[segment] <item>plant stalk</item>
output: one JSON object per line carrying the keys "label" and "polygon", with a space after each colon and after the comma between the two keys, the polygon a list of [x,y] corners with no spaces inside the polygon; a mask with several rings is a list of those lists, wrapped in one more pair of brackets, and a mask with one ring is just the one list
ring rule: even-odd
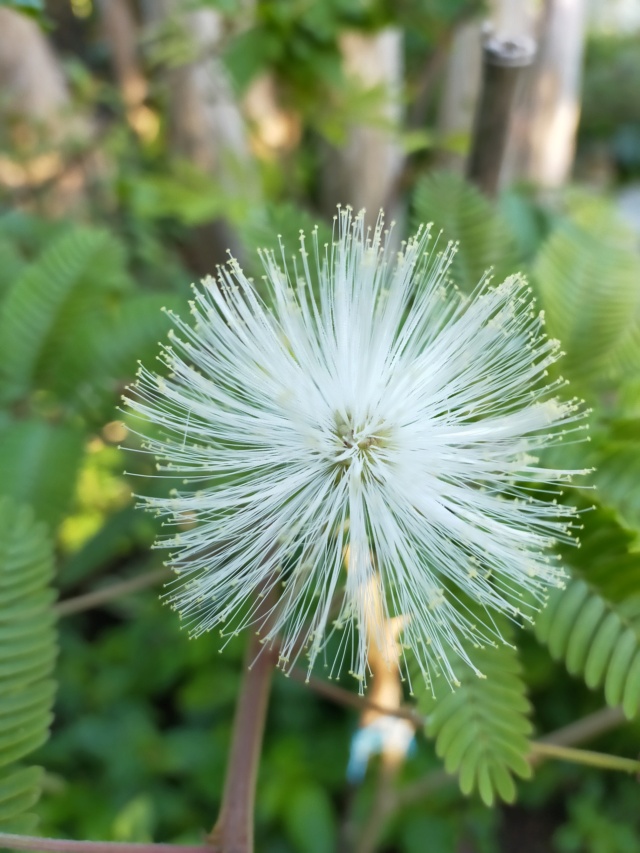
{"label": "plant stalk", "polygon": [[531,743],[531,752],[533,757],[553,758],[614,771],[618,771],[636,774],[640,774],[640,761],[618,756],[586,750],[571,748],[547,742],[538,742]]}
{"label": "plant stalk", "polygon": [[223,853],[254,853],[254,808],[256,783],[271,682],[274,667],[272,655],[260,642],[257,634],[252,634],[247,647],[245,676],[236,708],[221,807],[217,821],[208,838],[209,842]]}

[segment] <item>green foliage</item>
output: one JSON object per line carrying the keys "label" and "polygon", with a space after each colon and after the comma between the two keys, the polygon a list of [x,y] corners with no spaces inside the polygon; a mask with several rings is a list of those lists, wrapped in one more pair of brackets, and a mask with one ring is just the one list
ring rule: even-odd
{"label": "green foliage", "polygon": [[[626,543],[628,548],[635,551],[640,550],[640,489],[637,485],[640,481],[640,426],[637,419],[624,421],[613,421],[604,428],[594,430],[590,444],[582,450],[581,456],[587,466],[591,466],[596,469],[590,479],[594,483],[599,502],[607,507],[615,516],[616,522],[625,530],[631,534],[631,541]],[[618,539],[625,539],[621,536],[618,530]],[[594,554],[595,560],[599,556]]]}
{"label": "green foliage", "polygon": [[568,670],[571,674],[583,676],[587,685],[593,689],[603,684],[606,702],[613,706],[621,704],[627,717],[631,718],[637,713],[640,702],[640,600],[637,596],[620,603],[610,602],[580,578],[570,581],[566,590],[552,592],[548,605],[535,624],[536,637],[547,646],[554,659],[564,659]]}
{"label": "green foliage", "polygon": [[637,780],[621,778],[608,779],[606,783],[601,779],[588,777],[583,788],[577,791],[568,803],[568,821],[554,835],[554,848],[560,853],[580,853],[586,849],[591,853],[635,853],[638,847],[638,832],[640,828],[640,819],[634,806],[637,801]]}
{"label": "green foliage", "polygon": [[496,281],[501,281],[520,268],[514,238],[501,215],[479,191],[468,184],[458,175],[446,173],[436,173],[424,177],[418,183],[414,194],[412,227],[415,231],[420,224],[433,223],[434,238],[442,231],[439,241],[443,249],[447,240],[459,241],[459,247],[450,271],[451,279],[465,292],[471,292],[487,271],[491,270]]}
{"label": "green foliage", "polygon": [[5,260],[0,275],[0,399],[5,408],[0,408],[0,479],[5,493],[33,508],[38,519],[46,521],[54,531],[64,519],[72,503],[92,420],[100,424],[115,417],[114,406],[127,382],[133,378],[138,358],[152,359],[157,353],[159,340],[164,338],[170,322],[160,308],[183,306],[172,294],[137,292],[129,276],[124,242],[105,230],[78,225],[43,228],[37,219],[4,217],[0,224],[0,260]]}
{"label": "green foliage", "polygon": [[320,786],[316,784],[299,788],[293,793],[289,807],[285,814],[285,824],[288,835],[299,853],[332,853],[336,850],[337,830],[333,809],[327,792]]}
{"label": "green foliage", "polygon": [[93,368],[94,381],[101,378],[113,390],[113,379],[131,377],[142,354],[148,359],[152,358],[157,354],[160,342],[165,339],[170,323],[163,309],[173,308],[184,316],[187,312],[185,302],[176,298],[170,294],[153,294],[142,293],[131,295],[117,307],[96,332]]}
{"label": "green foliage", "polygon": [[427,717],[426,734],[435,739],[436,754],[443,759],[446,772],[457,774],[461,791],[467,795],[476,789],[484,803],[490,807],[497,799],[512,803],[516,796],[514,775],[526,779],[532,774],[527,758],[529,751],[529,738],[532,728],[529,718],[530,706],[516,650],[509,646],[470,649],[474,662],[485,677],[479,677],[466,665],[460,664],[454,668],[461,685],[453,691],[442,677],[434,683],[435,695],[428,688],[419,694],[418,707]]}
{"label": "green foliage", "polygon": [[25,262],[18,248],[12,240],[5,238],[0,234],[0,298],[1,300],[9,287],[18,277],[24,268]]}
{"label": "green foliage", "polygon": [[[61,653],[58,670],[61,689],[56,711],[56,735],[45,746],[41,759],[51,774],[62,776],[66,783],[41,801],[43,833],[91,835],[134,842],[150,832],[154,838],[197,844],[212,822],[219,803],[235,701],[241,680],[244,637],[238,637],[220,653],[221,640],[214,632],[192,642],[158,600],[157,589],[123,598],[92,612],[61,621]],[[276,673],[259,780],[256,822],[261,851],[294,853],[304,820],[313,817],[313,835],[300,850],[325,849],[336,836],[336,806],[343,791],[352,718],[332,705],[320,703],[314,693],[293,680]],[[309,805],[321,802],[316,813],[310,816]]]}
{"label": "green foliage", "polygon": [[191,226],[210,221],[225,212],[228,202],[219,185],[207,174],[187,163],[180,162],[173,165],[172,171],[146,176],[139,176],[129,187],[130,202],[135,216],[142,220],[147,219],[174,218],[186,225]]}
{"label": "green foliage", "polygon": [[16,500],[32,506],[38,519],[46,522],[54,529],[68,511],[74,491],[76,477],[84,454],[85,432],[76,425],[53,423],[40,418],[19,419],[11,417],[0,425],[0,480],[4,492]]}
{"label": "green foliage", "polygon": [[[301,232],[304,232],[306,250],[311,252],[313,244],[313,232],[317,230],[318,242],[321,252],[324,246],[331,243],[332,236],[330,227],[318,217],[289,203],[269,205],[257,211],[240,224],[240,234],[248,259],[248,271],[257,278],[265,273],[258,255],[258,250],[272,251],[279,263],[283,258],[293,271],[293,263],[300,263]],[[315,265],[310,264],[310,270],[313,275]]]}
{"label": "green foliage", "polygon": [[[321,247],[332,233],[313,208],[320,193],[318,134],[338,144],[354,124],[386,125],[380,114],[381,93],[345,79],[338,40],[348,28],[371,34],[389,23],[404,27],[407,86],[398,96],[411,101],[437,48],[443,47],[455,24],[480,8],[478,0],[332,0],[322,3],[261,0],[247,29],[242,0],[189,0],[185,8],[214,7],[226,17],[221,48],[238,92],[266,69],[274,75],[277,97],[301,128],[300,145],[262,160],[263,183],[256,192],[256,171],[247,170],[233,197],[219,179],[170,157],[170,121],[153,68],[144,109],[159,125],[156,137],[128,127],[116,87],[106,87],[103,49],[80,51],[88,64],[74,71],[76,99],[100,117],[98,181],[89,180],[83,217],[107,228],[15,212],[0,219],[0,484],[9,498],[23,502],[52,529],[60,562],[60,585],[69,596],[158,567],[148,548],[158,522],[135,512],[122,494],[121,469],[151,478],[151,459],[118,451],[115,406],[139,359],[150,365],[169,326],[162,305],[186,314],[178,288],[206,270],[190,245],[192,227],[222,217],[239,238],[249,275],[263,274],[254,250],[263,246],[295,257],[302,227],[309,247],[316,223]],[[640,699],[640,382],[640,304],[637,247],[602,203],[568,195],[552,208],[517,190],[495,206],[457,176],[433,173],[420,178],[410,203],[412,222],[433,221],[440,240],[461,241],[450,276],[467,293],[491,267],[496,281],[527,266],[552,333],[568,353],[560,367],[594,408],[591,444],[558,447],[558,466],[597,467],[564,501],[594,500],[587,486],[596,483],[598,509],[584,514],[581,548],[562,551],[573,578],[565,593],[553,593],[533,635],[514,635],[528,664],[523,672],[514,648],[468,650],[486,678],[459,667],[460,688],[452,693],[442,679],[419,699],[437,755],[423,741],[401,772],[413,780],[434,769],[439,757],[466,793],[479,792],[479,800],[462,800],[457,792],[444,789],[391,823],[384,846],[407,853],[421,853],[426,842],[446,850],[467,845],[484,853],[507,849],[499,822],[519,819],[521,811],[483,809],[481,803],[513,802],[518,778],[529,776],[529,690],[543,731],[566,724],[598,707],[601,697],[564,678],[545,648],[573,674],[636,717]],[[241,671],[241,640],[234,640],[221,656],[215,634],[190,643],[151,590],[69,618],[62,626],[61,688],[55,737],[39,756],[49,769],[47,793],[39,805],[48,834],[139,841],[154,838],[196,843],[212,822],[220,793],[233,708]],[[263,853],[323,853],[339,846],[341,822],[363,815],[346,813],[345,770],[355,715],[321,702],[307,688],[275,676],[255,817]],[[53,646],[49,599],[34,590],[29,632],[8,636],[3,607],[17,618],[29,612],[6,596],[0,566],[0,681],[7,665],[41,656],[40,678],[13,699],[0,682],[0,754],[11,755],[44,737],[53,688],[49,678]],[[592,796],[579,777],[563,776],[556,766],[538,788],[518,782],[519,801],[557,802],[568,828],[547,844],[565,852],[593,844],[606,853],[638,848],[633,797],[617,812],[607,786]],[[598,78],[589,57],[583,127],[590,136],[612,137],[629,116],[632,125],[622,140],[633,154],[638,138],[627,88],[637,61],[630,40],[623,57],[609,50],[598,61]],[[15,814],[2,828],[30,830],[42,775],[38,768],[18,767],[0,778],[0,821]],[[15,579],[30,589],[42,531],[4,502],[0,507],[0,547],[22,566]],[[172,21],[155,52],[172,67],[196,57],[182,26]],[[399,128],[397,137],[419,171],[437,134],[423,123],[419,128]],[[601,746],[625,754],[637,752],[638,725]],[[376,763],[354,799],[375,803]],[[17,207],[48,202],[46,186],[33,198],[19,190]],[[41,11],[39,0],[0,0],[0,4]],[[28,741],[1,727],[19,715]],[[71,45],[65,23],[55,36]],[[135,491],[163,488],[152,479]],[[74,39],[85,26],[75,19]]]}
{"label": "green foliage", "polygon": [[108,312],[116,297],[129,283],[124,264],[124,255],[122,245],[104,230],[75,226],[56,237],[10,286],[0,307],[0,398],[6,402],[16,402],[36,389],[47,388],[66,401],[81,396],[91,379],[93,332],[96,324]]}
{"label": "green foliage", "polygon": [[596,240],[590,230],[570,223],[556,229],[540,251],[534,267],[534,277],[545,311],[549,335],[559,338],[567,353],[562,362],[562,369],[569,377],[593,387],[605,381],[615,381],[634,374],[640,367],[640,293],[637,283],[640,278],[640,258],[635,251]]}
{"label": "green foliage", "polygon": [[635,536],[620,526],[616,511],[598,506],[584,513],[582,517],[584,528],[580,534],[580,548],[565,548],[562,555],[573,575],[566,589],[552,591],[547,605],[535,622],[535,634],[539,641],[545,644],[554,660],[563,660],[570,674],[582,677],[590,689],[604,686],[605,701],[610,705],[622,704],[628,718],[637,715],[640,698],[640,554],[629,551]]}
{"label": "green foliage", "polygon": [[[289,81],[297,100],[307,100],[307,92],[322,81],[337,84],[341,81],[340,60],[337,38],[346,21],[362,13],[362,5],[356,0],[329,0],[321,4],[292,3],[276,0],[272,2],[258,4],[256,26],[236,37],[227,54],[227,62],[238,85],[246,85],[267,63]],[[290,68],[296,66],[296,76],[288,73]]]}
{"label": "green foliage", "polygon": [[581,116],[580,129],[581,134],[589,136],[606,136],[612,134],[620,124],[631,121],[640,121],[640,110],[637,103],[631,96],[630,86],[634,76],[640,71],[639,48],[640,39],[637,33],[625,35],[611,34],[594,34],[588,39],[585,60],[585,85]]}
{"label": "green foliage", "polygon": [[637,32],[628,34],[612,33],[592,35],[588,40],[585,58],[583,97],[579,133],[581,148],[588,152],[590,146],[596,142],[607,143],[610,155],[621,172],[637,174],[640,170],[640,110],[633,94],[633,81],[640,72],[640,39]]}
{"label": "green foliage", "polygon": [[26,14],[40,17],[44,12],[44,0],[0,0],[0,7],[5,6]]}
{"label": "green foliage", "polygon": [[49,586],[53,573],[53,560],[51,546],[42,526],[35,523],[32,514],[24,508],[18,508],[5,497],[0,502],[0,830],[4,832],[30,832],[36,824],[37,816],[29,811],[38,801],[42,785],[42,769],[37,767],[23,767],[17,763],[43,744],[48,735],[55,686],[52,677],[55,658],[57,653],[53,608],[53,593]]}

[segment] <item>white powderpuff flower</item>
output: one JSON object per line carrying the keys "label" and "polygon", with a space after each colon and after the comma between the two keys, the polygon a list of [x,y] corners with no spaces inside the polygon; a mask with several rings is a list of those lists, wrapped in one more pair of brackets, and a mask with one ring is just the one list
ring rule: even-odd
{"label": "white powderpuff flower", "polygon": [[497,610],[520,622],[544,603],[548,586],[563,587],[564,573],[550,550],[558,540],[570,541],[575,509],[557,502],[559,486],[574,473],[540,466],[538,452],[582,428],[580,404],[557,396],[564,379],[548,380],[548,369],[560,355],[558,342],[546,338],[527,283],[517,275],[493,287],[485,279],[470,297],[462,295],[446,276],[456,247],[432,248],[427,227],[393,253],[381,219],[373,230],[347,208],[335,218],[333,244],[320,248],[315,234],[310,258],[302,235],[299,256],[289,265],[269,252],[262,253],[265,287],[259,291],[233,260],[194,292],[193,326],[171,314],[175,327],[161,357],[169,372],[165,379],[143,367],[126,403],[143,420],[144,452],[154,453],[161,476],[174,477],[187,487],[145,502],[178,532],[160,542],[178,576],[168,596],[195,636],[218,626],[228,636],[251,624],[269,644],[277,642],[285,670],[304,652],[311,665],[339,628],[333,667],[338,670],[350,649],[350,672],[362,682],[366,679],[368,643],[384,642],[386,618],[400,618],[402,648],[411,648],[427,680],[441,672],[455,684],[450,658],[458,654],[473,667],[466,648],[503,640],[491,614]]}

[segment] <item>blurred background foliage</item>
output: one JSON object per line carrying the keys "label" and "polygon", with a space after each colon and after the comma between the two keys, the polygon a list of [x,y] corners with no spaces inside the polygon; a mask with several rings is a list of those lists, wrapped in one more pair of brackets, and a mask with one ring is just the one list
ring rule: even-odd
{"label": "blurred background foliage", "polygon": [[[577,499],[586,508],[582,547],[562,554],[573,576],[566,593],[554,596],[534,631],[513,634],[519,648],[484,652],[487,682],[466,678],[456,694],[417,695],[417,708],[429,718],[380,815],[377,759],[361,784],[347,784],[346,767],[358,715],[279,675],[275,678],[258,789],[256,835],[261,853],[331,853],[335,850],[480,853],[540,851],[630,853],[640,848],[636,780],[562,763],[542,763],[530,777],[529,741],[608,706],[622,706],[629,721],[593,736],[589,747],[632,757],[638,753],[640,688],[640,191],[635,183],[640,171],[640,31],[591,13],[573,69],[553,69],[576,83],[570,96],[583,115],[563,143],[571,153],[563,172],[523,166],[522,137],[512,139],[499,197],[489,200],[460,176],[471,132],[468,82],[479,77],[468,43],[480,44],[480,21],[497,10],[474,0],[157,0],[3,0],[0,9],[0,643],[0,829],[28,831],[40,815],[39,833],[80,838],[197,842],[215,820],[243,651],[242,637],[221,649],[217,635],[190,641],[150,586],[164,575],[153,543],[156,521],[134,510],[131,493],[165,489],[119,415],[118,402],[140,359],[150,365],[168,328],[163,306],[185,314],[190,282],[214,270],[229,248],[251,274],[260,275],[257,247],[297,249],[301,227],[327,241],[336,201],[387,209],[402,233],[427,220],[461,243],[451,274],[468,291],[490,266],[498,279],[519,269],[528,274],[551,333],[564,344],[563,372],[591,408],[591,442],[557,447],[564,467],[597,467],[593,477],[579,485]],[[52,699],[53,638],[51,594],[46,591],[54,567],[60,600],[55,716],[51,739],[42,747]],[[109,585],[141,579],[140,590],[98,603]],[[16,727],[27,718],[33,724],[16,749]],[[544,4],[550,44],[554,2]]]}

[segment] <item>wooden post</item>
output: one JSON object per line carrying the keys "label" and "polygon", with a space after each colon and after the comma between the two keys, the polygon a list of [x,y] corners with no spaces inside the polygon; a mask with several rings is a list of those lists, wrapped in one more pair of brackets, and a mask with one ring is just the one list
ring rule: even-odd
{"label": "wooden post", "polygon": [[483,74],[481,94],[477,105],[467,170],[467,177],[488,195],[493,196],[497,193],[511,115],[524,69],[532,64],[535,54],[535,43],[530,38],[501,39],[489,34],[483,42]]}

